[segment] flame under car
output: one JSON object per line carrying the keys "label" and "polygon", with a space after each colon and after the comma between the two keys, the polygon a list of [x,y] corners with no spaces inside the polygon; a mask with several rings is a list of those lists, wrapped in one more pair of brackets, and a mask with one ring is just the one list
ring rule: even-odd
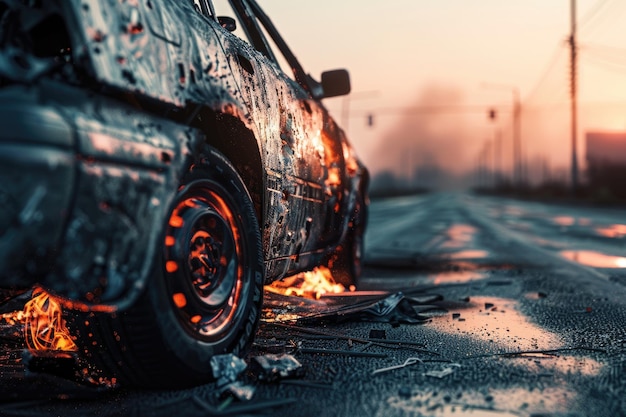
{"label": "flame under car", "polygon": [[[263,285],[318,266],[329,267],[338,283],[351,286],[359,277],[366,214],[368,175],[342,131],[321,103],[321,99],[350,93],[349,75],[344,69],[324,72],[319,83],[307,74],[268,17],[254,0],[136,1],[131,2],[62,0],[32,2],[0,1],[3,24],[0,28],[0,202],[0,287],[19,292],[41,287],[48,321],[68,328],[72,337],[46,335],[38,349],[77,351],[105,375],[127,385],[149,387],[190,386],[211,380],[210,357],[228,351],[242,356],[252,342],[262,307]],[[56,314],[56,299],[74,312],[67,323]],[[35,342],[43,330],[29,325]]]}

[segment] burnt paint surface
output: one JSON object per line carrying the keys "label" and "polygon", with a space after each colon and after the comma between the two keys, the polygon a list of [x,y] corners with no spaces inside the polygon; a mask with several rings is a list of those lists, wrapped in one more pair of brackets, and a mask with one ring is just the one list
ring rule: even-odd
{"label": "burnt paint surface", "polygon": [[[225,152],[244,135],[252,134],[256,143],[245,150],[248,155],[257,155],[262,170],[249,175],[262,179],[259,225],[262,229],[267,282],[312,265],[337,244],[347,228],[362,167],[354,157],[341,131],[320,104],[253,47],[221,28],[215,21],[196,12],[187,2],[144,0],[68,1],[47,3],[39,13],[61,15],[72,44],[72,63],[88,74],[89,88],[84,88],[82,78],[69,76],[62,70],[55,72],[49,60],[9,47],[2,50],[0,73],[6,79],[33,86],[15,93],[38,108],[48,108],[71,132],[69,143],[53,144],[59,157],[39,152],[44,168],[26,173],[26,187],[15,181],[0,197],[28,190],[29,196],[22,197],[6,218],[15,218],[24,212],[38,189],[55,191],[45,198],[54,200],[38,206],[44,223],[3,226],[0,245],[13,246],[10,235],[24,233],[31,242],[39,232],[23,228],[45,228],[45,243],[33,249],[42,253],[41,269],[54,265],[43,279],[45,284],[62,294],[90,302],[120,302],[132,300],[144,284],[155,252],[159,248],[158,235],[180,178],[192,161],[202,139]],[[219,124],[220,114],[237,119],[240,130],[213,130],[215,124],[195,115],[214,115]],[[24,273],[18,275],[6,260],[2,269],[13,271],[4,282],[30,284]],[[159,114],[145,106],[122,104],[120,97],[133,104],[136,100],[158,104]],[[33,71],[12,72],[21,52],[20,62],[32,62]],[[10,175],[21,170],[18,163],[1,174]],[[25,142],[18,138],[0,137],[1,142]],[[40,133],[42,142],[50,142],[45,133]],[[19,13],[25,17],[29,12],[21,7]],[[56,171],[53,176],[47,173],[52,165]],[[53,165],[54,158],[64,161]]]}
{"label": "burnt paint surface", "polygon": [[[45,272],[44,283],[60,293],[81,301],[94,302],[133,298],[140,289],[149,270],[153,256],[158,247],[162,223],[186,166],[190,164],[191,152],[201,140],[198,132],[186,129],[165,120],[141,113],[114,100],[90,96],[84,92],[61,85],[51,85],[38,90],[40,96],[31,98],[62,117],[73,132],[74,146],[64,149],[32,144],[4,144],[14,137],[4,137],[2,143],[11,166],[4,163],[2,173],[8,178],[3,183],[4,193],[12,198],[23,195],[16,207],[5,205],[12,212],[3,217],[1,244],[8,250],[2,264],[9,283],[15,284],[32,278],[22,274]],[[18,89],[26,96],[32,96],[36,90]],[[28,261],[30,270],[21,273],[20,266]],[[15,236],[24,239],[23,243],[14,241]]]}

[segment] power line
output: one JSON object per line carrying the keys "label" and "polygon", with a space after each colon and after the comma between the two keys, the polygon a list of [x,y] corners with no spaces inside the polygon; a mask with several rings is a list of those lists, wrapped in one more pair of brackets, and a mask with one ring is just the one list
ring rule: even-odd
{"label": "power line", "polygon": [[620,62],[597,55],[587,54],[584,58],[586,63],[598,67],[614,72],[617,72],[626,74],[626,62]]}
{"label": "power line", "polygon": [[[560,61],[564,56],[564,52],[563,44],[559,42],[556,46],[547,65],[533,88],[524,100],[524,105],[527,106],[536,99],[539,92],[544,86],[549,77],[558,65],[563,63]],[[578,30],[585,29],[587,30],[594,27],[601,19],[598,18],[614,17],[615,13],[608,16],[606,12],[612,9],[613,0],[600,0],[577,22]],[[561,97],[563,93],[562,87],[557,87],[559,91],[548,95]],[[626,53],[626,49],[622,51],[615,47],[614,51],[621,54]],[[588,47],[600,48],[596,45],[587,44],[584,50],[586,51]],[[559,86],[562,84],[558,83]]]}
{"label": "power line", "polygon": [[524,101],[527,102],[532,100],[539,89],[546,80],[557,63],[562,56],[564,52],[563,45],[559,43],[553,52],[548,64],[545,68],[542,74],[532,90],[526,97]]}
{"label": "power line", "polygon": [[605,45],[593,44],[586,44],[582,47],[582,51],[593,54],[597,55],[601,55],[604,57],[608,57],[608,59],[618,58],[626,59],[626,48]]}
{"label": "power line", "polygon": [[626,11],[626,4],[622,1],[604,1],[602,5],[606,5],[606,7],[602,8],[602,12],[595,14],[593,20],[587,20],[583,28],[581,22],[579,24],[581,35],[586,39],[610,36],[611,40],[615,38],[608,33],[613,29],[622,27],[623,23],[623,16]]}
{"label": "power line", "polygon": [[385,114],[410,114],[417,113],[421,114],[448,113],[462,113],[475,112],[486,113],[487,109],[493,109],[502,112],[512,112],[511,106],[500,106],[476,105],[470,104],[468,105],[435,105],[421,106],[399,107],[392,107],[372,109],[362,114],[365,115],[372,113],[380,115]]}
{"label": "power line", "polygon": [[588,23],[598,14],[600,10],[612,0],[599,0],[594,6],[591,10],[589,10],[587,14],[581,18],[578,22],[579,30],[583,29],[584,26]]}

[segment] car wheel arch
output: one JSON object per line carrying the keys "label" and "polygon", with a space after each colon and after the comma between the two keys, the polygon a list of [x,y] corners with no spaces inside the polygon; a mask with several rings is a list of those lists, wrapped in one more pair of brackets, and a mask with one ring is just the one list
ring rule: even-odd
{"label": "car wheel arch", "polygon": [[253,131],[248,128],[239,118],[226,113],[218,112],[208,108],[203,108],[191,125],[199,129],[205,137],[205,143],[213,147],[225,156],[234,167],[243,181],[252,199],[259,226],[263,225],[263,218],[265,203],[266,176],[260,150],[259,142]]}

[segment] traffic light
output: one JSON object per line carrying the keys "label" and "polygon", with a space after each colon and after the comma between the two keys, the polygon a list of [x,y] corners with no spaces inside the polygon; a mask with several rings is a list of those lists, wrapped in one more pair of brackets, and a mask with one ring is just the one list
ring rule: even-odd
{"label": "traffic light", "polygon": [[373,114],[368,114],[367,117],[367,125],[370,127],[372,127],[374,123],[374,118]]}
{"label": "traffic light", "polygon": [[495,109],[489,109],[488,116],[491,121],[492,119],[492,121],[496,119],[497,114]]}

